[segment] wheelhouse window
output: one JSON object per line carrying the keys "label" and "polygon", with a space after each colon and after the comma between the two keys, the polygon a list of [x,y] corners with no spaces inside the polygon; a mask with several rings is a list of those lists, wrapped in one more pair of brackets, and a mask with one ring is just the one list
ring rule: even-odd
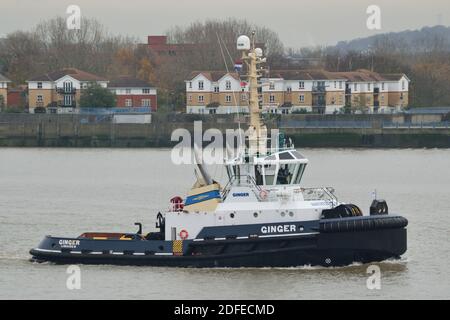
{"label": "wheelhouse window", "polygon": [[307,162],[306,160],[299,152],[291,150],[272,155],[264,159],[264,161],[260,164],[255,165],[255,177],[258,185],[262,183],[265,185],[296,185],[300,184]]}
{"label": "wheelhouse window", "polygon": [[264,184],[267,185],[273,185],[276,173],[276,165],[265,165],[264,168]]}

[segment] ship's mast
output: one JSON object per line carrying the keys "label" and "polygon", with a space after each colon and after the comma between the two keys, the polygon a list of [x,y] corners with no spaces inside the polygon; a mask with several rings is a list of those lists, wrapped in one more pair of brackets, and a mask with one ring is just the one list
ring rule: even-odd
{"label": "ship's mast", "polygon": [[262,69],[258,66],[266,62],[266,59],[262,57],[263,53],[261,48],[255,48],[255,32],[253,32],[251,40],[245,36],[238,37],[238,49],[242,51],[242,59],[246,64],[248,72],[247,76],[249,88],[249,103],[250,125],[253,130],[249,136],[249,153],[255,155],[267,154],[267,130],[265,126],[262,122],[259,105],[258,80],[261,76]]}

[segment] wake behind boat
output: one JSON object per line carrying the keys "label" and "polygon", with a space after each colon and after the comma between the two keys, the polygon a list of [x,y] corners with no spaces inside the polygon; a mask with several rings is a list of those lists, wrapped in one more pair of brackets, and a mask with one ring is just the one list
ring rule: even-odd
{"label": "wake behind boat", "polygon": [[[197,181],[185,197],[174,197],[170,200],[171,209],[163,214],[157,213],[157,232],[143,234],[141,223],[136,233],[85,233],[75,238],[45,237],[39,245],[30,251],[33,260],[69,264],[75,263],[185,267],[286,267],[307,265],[340,266],[360,262],[364,263],[400,257],[407,250],[407,220],[401,216],[389,214],[386,201],[375,199],[370,207],[370,215],[365,215],[356,205],[339,202],[331,187],[307,188],[302,185],[302,178],[309,161],[288,141],[281,136],[267,136],[267,129],[261,121],[258,92],[260,72],[259,65],[265,62],[261,49],[255,48],[254,40],[242,35],[237,42],[237,48],[243,52],[242,59],[246,64],[248,73],[250,124],[251,133],[245,142],[243,150],[224,161],[229,181],[224,187],[213,180],[201,162],[197,161]],[[198,159],[202,156],[196,152]]]}

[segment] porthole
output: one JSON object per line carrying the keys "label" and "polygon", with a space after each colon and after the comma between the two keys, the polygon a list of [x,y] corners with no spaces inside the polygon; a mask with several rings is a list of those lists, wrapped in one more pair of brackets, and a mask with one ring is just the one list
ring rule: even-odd
{"label": "porthole", "polygon": [[230,213],[230,217],[233,218],[235,217],[235,214],[234,213]]}
{"label": "porthole", "polygon": [[285,212],[284,211],[280,213],[281,217],[285,217]]}
{"label": "porthole", "polygon": [[291,210],[291,212],[289,212],[289,216],[292,217],[294,216],[294,214]]}
{"label": "porthole", "polygon": [[255,213],[253,214],[256,219],[258,217],[258,213],[257,212],[253,212]]}

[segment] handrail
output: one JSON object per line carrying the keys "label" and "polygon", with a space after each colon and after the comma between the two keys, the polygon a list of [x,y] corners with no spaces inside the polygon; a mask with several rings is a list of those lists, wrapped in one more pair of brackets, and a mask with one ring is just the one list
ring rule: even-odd
{"label": "handrail", "polygon": [[261,187],[257,185],[255,179],[250,175],[233,175],[230,179],[229,181],[223,189],[222,194],[222,199],[226,198],[231,188],[234,184],[237,179],[239,181],[239,185],[241,185],[243,180],[247,181],[246,182],[245,185],[249,185],[254,187],[259,191],[261,191]]}
{"label": "handrail", "polygon": [[325,195],[330,199],[322,199],[321,197],[317,197],[317,199],[309,199],[312,200],[326,200],[330,201],[333,206],[338,204],[338,199],[336,195],[334,195],[334,189],[331,187],[315,187],[317,188],[311,187],[313,188],[300,188],[303,194],[305,195],[305,191],[310,191],[313,193],[320,190]]}

